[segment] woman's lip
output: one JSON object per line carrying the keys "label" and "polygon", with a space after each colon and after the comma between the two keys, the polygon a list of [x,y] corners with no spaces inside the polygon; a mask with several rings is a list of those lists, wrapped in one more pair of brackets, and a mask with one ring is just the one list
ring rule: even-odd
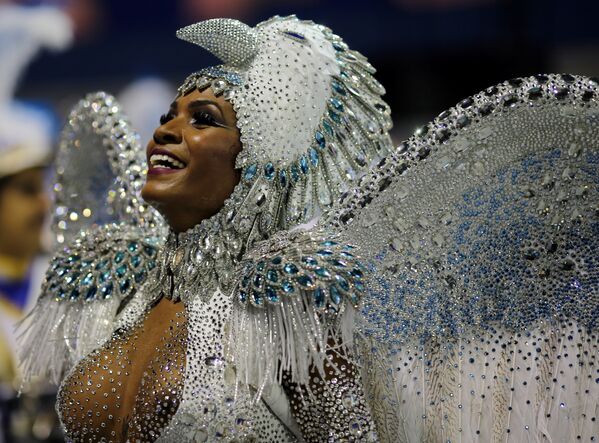
{"label": "woman's lip", "polygon": [[181,171],[186,168],[177,169],[158,166],[150,166],[148,169],[148,175],[159,175],[175,173]]}

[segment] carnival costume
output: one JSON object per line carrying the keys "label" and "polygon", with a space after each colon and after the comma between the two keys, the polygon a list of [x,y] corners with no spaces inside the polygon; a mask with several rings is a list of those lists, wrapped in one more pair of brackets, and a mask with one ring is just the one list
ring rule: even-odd
{"label": "carnival costume", "polygon": [[[291,17],[276,17],[252,28],[232,19],[208,20],[181,30],[178,35],[209,50],[225,63],[189,76],[178,94],[209,88],[234,104],[243,149],[236,160],[242,179],[219,213],[182,234],[166,233],[162,219],[139,199],[145,166],[139,142],[113,98],[103,93],[87,96],[70,115],[58,158],[55,229],[60,244],[38,305],[23,326],[23,362],[28,374],[49,373],[58,381],[65,379],[58,404],[68,439],[91,441],[108,420],[105,405],[119,400],[110,392],[111,383],[126,383],[126,375],[106,372],[97,349],[110,349],[126,374],[126,352],[120,352],[156,300],[163,296],[184,302],[187,327],[174,326],[169,347],[150,370],[172,374],[166,384],[141,389],[132,423],[148,441],[529,441],[588,441],[599,436],[597,420],[599,391],[597,320],[599,312],[597,273],[599,117],[597,81],[583,77],[543,75],[506,82],[467,99],[441,115],[396,149],[387,135],[392,123],[372,66],[326,27]],[[106,391],[104,402],[77,404],[67,394],[75,388],[92,395]],[[287,397],[280,386],[293,386],[296,396]],[[331,366],[339,375],[332,379],[322,376]],[[102,374],[101,383],[93,384],[91,373]]]}

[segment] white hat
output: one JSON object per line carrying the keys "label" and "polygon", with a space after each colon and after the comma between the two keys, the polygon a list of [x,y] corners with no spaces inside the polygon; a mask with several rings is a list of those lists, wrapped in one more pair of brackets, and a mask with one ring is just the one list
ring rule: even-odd
{"label": "white hat", "polygon": [[66,48],[72,41],[72,29],[71,22],[65,14],[54,8],[45,7],[28,8],[9,5],[0,7],[0,177],[14,174],[26,169],[42,165],[48,160],[51,150],[51,125],[45,114],[14,102],[13,96],[20,76],[25,67],[42,47],[57,50]]}

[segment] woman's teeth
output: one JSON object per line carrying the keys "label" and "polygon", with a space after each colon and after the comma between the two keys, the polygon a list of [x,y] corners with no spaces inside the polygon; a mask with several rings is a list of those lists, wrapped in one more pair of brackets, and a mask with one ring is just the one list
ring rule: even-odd
{"label": "woman's teeth", "polygon": [[154,167],[161,167],[173,169],[181,169],[185,167],[185,164],[167,155],[161,154],[155,154],[150,156],[150,165]]}

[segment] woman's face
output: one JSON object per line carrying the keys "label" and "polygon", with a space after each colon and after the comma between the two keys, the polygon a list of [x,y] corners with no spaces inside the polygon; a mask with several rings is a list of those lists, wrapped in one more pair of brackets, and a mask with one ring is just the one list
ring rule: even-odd
{"label": "woman's face", "polygon": [[41,248],[41,240],[43,224],[49,210],[49,200],[44,185],[44,170],[40,168],[35,168],[18,173],[11,177],[3,184],[0,194],[0,245],[0,253],[17,258],[29,259],[39,253]]}
{"label": "woman's face", "polygon": [[217,213],[240,180],[240,171],[234,168],[236,156],[241,151],[240,134],[236,126],[236,116],[231,104],[221,97],[215,97],[210,88],[203,91],[196,90],[176,100],[171,106],[169,111],[161,117],[160,123],[147,147],[148,175],[142,191],[143,198],[159,210],[175,232],[182,232],[192,227],[201,221]]}

